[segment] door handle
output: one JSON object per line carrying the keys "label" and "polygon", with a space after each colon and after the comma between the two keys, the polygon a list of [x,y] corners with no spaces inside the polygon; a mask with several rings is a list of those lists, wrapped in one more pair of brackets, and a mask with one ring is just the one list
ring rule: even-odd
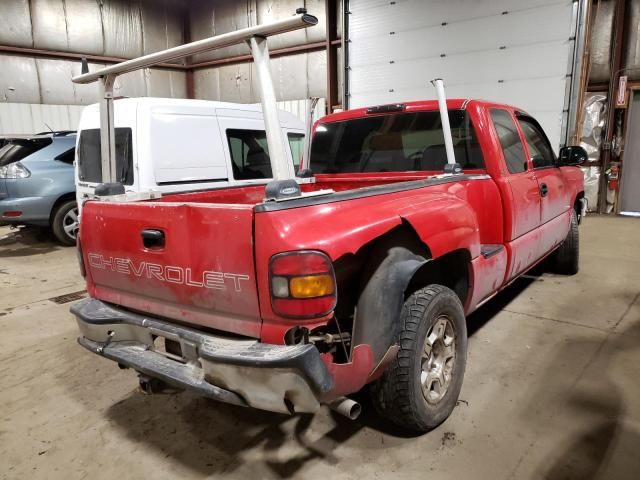
{"label": "door handle", "polygon": [[165,235],[163,231],[158,229],[146,229],[141,231],[141,235],[144,247],[150,249],[154,249],[163,248],[165,245]]}
{"label": "door handle", "polygon": [[541,183],[539,187],[541,197],[545,197],[548,193],[548,188],[546,184],[545,183]]}

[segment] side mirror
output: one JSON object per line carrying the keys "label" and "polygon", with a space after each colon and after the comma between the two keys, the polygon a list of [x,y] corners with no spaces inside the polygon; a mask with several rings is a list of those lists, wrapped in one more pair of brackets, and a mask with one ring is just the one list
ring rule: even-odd
{"label": "side mirror", "polygon": [[584,164],[588,159],[588,155],[586,151],[583,147],[579,146],[567,146],[560,149],[559,153],[558,166],[578,166]]}

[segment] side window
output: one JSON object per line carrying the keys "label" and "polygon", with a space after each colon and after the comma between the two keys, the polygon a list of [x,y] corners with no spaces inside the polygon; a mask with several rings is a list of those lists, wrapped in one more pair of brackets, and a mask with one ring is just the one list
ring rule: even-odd
{"label": "side window", "polygon": [[64,152],[56,157],[55,160],[57,160],[70,165],[73,165],[74,160],[75,156],[75,147]]}
{"label": "side window", "polygon": [[294,167],[295,172],[298,172],[301,160],[303,155],[304,143],[305,134],[293,133],[288,133],[288,140],[292,155]]}
{"label": "side window", "polygon": [[518,117],[518,121],[524,133],[534,169],[554,166],[555,156],[546,137],[534,120],[527,117]]}
{"label": "side window", "polygon": [[238,180],[260,179],[272,177],[271,167],[265,131],[253,130],[228,129],[226,131],[232,163],[233,173],[233,177]]}
{"label": "side window", "polygon": [[510,114],[506,110],[496,109],[491,109],[490,114],[499,137],[508,171],[513,174],[520,173],[527,170],[527,161],[517,127]]}

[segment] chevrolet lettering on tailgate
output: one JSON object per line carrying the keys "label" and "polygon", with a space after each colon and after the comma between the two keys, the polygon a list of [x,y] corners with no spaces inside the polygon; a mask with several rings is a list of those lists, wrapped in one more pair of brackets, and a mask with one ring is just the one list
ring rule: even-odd
{"label": "chevrolet lettering on tailgate", "polygon": [[232,288],[238,293],[242,292],[242,281],[248,281],[250,277],[244,274],[207,270],[200,273],[193,273],[191,268],[169,265],[164,265],[148,262],[135,262],[129,258],[109,257],[94,253],[88,253],[88,260],[91,267],[104,270],[108,269],[112,271],[126,275],[133,275],[137,277],[144,277],[170,283],[181,284],[195,287],[222,290]]}

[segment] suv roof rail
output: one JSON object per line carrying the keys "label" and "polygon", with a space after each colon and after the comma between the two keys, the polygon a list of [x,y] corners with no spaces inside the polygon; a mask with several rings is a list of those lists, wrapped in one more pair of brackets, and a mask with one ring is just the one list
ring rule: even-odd
{"label": "suv roof rail", "polygon": [[55,137],[60,136],[64,136],[77,133],[77,131],[75,130],[60,130],[58,131],[49,131],[39,132],[35,134],[34,135],[34,136],[41,135],[46,135],[51,134]]}

